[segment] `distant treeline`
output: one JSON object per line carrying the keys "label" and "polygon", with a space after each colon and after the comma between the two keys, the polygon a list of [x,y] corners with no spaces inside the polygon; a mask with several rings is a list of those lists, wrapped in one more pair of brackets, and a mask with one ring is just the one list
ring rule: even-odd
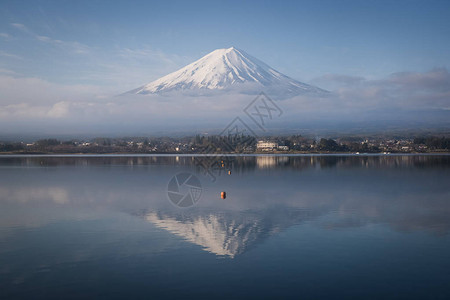
{"label": "distant treeline", "polygon": [[218,135],[210,136],[203,136],[197,135],[193,141],[191,145],[196,151],[201,153],[220,152],[240,152],[253,150],[257,142],[255,136],[241,135],[217,136]]}
{"label": "distant treeline", "polygon": [[24,150],[24,145],[21,143],[0,143],[0,152],[14,152]]}
{"label": "distant treeline", "polygon": [[338,144],[335,140],[322,138],[319,142],[317,146],[317,150],[321,151],[338,152],[354,152],[375,153],[380,152],[379,147],[371,145],[367,143],[349,142],[343,142]]}
{"label": "distant treeline", "polygon": [[450,138],[440,137],[419,137],[414,139],[414,144],[421,144],[425,145],[431,149],[445,149],[449,150],[450,148]]}
{"label": "distant treeline", "polygon": [[[221,136],[217,135],[206,136],[196,135],[197,136],[175,138],[167,137],[158,137],[154,138],[144,137],[110,138],[95,138],[88,141],[78,140],[61,141],[56,139],[43,139],[27,144],[19,142],[0,142],[0,152],[19,153],[140,153],[249,153],[261,151],[256,148],[257,140],[254,136],[238,135]],[[275,152],[283,152],[287,151],[294,152],[354,152],[367,153],[392,152],[422,152],[450,150],[450,138],[444,137],[418,137],[413,140],[378,139],[369,141],[365,138],[348,137],[333,139],[322,138],[319,140],[298,135],[280,136],[261,137],[257,139],[278,143],[283,148],[271,150]]]}

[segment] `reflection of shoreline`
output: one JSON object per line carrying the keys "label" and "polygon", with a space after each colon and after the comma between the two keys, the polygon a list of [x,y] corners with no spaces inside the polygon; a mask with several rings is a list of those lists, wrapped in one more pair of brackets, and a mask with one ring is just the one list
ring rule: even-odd
{"label": "reflection of shoreline", "polygon": [[260,169],[269,168],[286,168],[295,169],[336,167],[345,168],[361,167],[366,168],[397,168],[401,167],[430,168],[448,168],[450,165],[450,155],[422,155],[328,155],[319,155],[302,155],[298,156],[292,155],[287,156],[279,155],[211,155],[207,156],[203,155],[137,155],[133,156],[125,155],[96,155],[64,156],[5,156],[0,155],[0,164],[4,166],[42,167],[63,166],[83,166],[108,165],[134,167],[137,166],[171,165],[190,166],[198,166],[200,161],[205,161],[204,165],[211,166],[211,160],[225,160],[230,162],[230,168],[236,171],[254,171],[256,167]]}

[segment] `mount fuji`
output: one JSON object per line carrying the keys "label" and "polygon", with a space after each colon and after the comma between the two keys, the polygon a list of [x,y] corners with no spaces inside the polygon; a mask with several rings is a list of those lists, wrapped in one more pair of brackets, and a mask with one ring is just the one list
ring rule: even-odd
{"label": "mount fuji", "polygon": [[210,53],[198,60],[176,71],[138,88],[126,93],[129,94],[160,94],[178,92],[189,95],[207,95],[219,92],[230,91],[245,94],[257,94],[263,91],[274,96],[284,97],[307,94],[310,95],[324,95],[329,93],[317,87],[306,84],[295,80],[277,71],[266,64],[243,51],[234,47],[226,49],[218,49]]}

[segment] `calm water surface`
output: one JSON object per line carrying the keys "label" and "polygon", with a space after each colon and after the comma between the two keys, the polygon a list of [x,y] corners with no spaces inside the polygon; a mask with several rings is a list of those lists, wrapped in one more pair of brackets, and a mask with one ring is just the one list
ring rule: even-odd
{"label": "calm water surface", "polygon": [[[230,298],[367,299],[450,299],[450,156],[294,156],[198,157],[186,156],[0,157],[0,299],[34,298],[56,299],[79,298]],[[193,207],[181,208],[169,201],[168,186],[172,176],[186,172],[198,178],[202,189],[180,185],[179,195],[191,195],[197,202]],[[227,191],[226,200],[220,197],[221,191]]]}

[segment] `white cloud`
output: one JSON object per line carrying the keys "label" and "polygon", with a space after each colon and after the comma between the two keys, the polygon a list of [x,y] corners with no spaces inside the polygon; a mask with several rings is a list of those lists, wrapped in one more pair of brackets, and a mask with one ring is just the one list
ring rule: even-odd
{"label": "white cloud", "polygon": [[21,60],[22,58],[21,56],[14,54],[10,53],[0,50],[0,56],[2,56],[8,58],[17,59]]}
{"label": "white cloud", "polygon": [[[128,130],[130,134],[140,129],[157,128],[188,130],[194,128],[215,128],[219,131],[236,116],[244,116],[242,109],[253,100],[253,95],[224,94],[213,96],[184,96],[175,94],[162,96],[154,95],[146,95],[106,96],[101,87],[85,85],[59,85],[35,78],[17,78],[0,74],[0,122],[18,130],[46,128],[50,131],[74,129],[87,133],[103,128],[105,134]],[[283,117],[279,122],[279,126],[290,123],[314,121],[318,122],[329,121],[342,121],[393,120],[414,121],[428,114],[427,121],[444,123],[450,108],[450,75],[446,69],[437,69],[422,73],[399,73],[380,80],[371,80],[333,76],[328,76],[329,80],[345,81],[342,87],[337,89],[330,95],[324,98],[316,97],[300,96],[277,102],[284,112]],[[433,119],[434,110],[438,111],[437,117]]]}
{"label": "white cloud", "polygon": [[329,74],[316,79],[314,81],[322,83],[326,86],[336,86],[333,92],[341,104],[350,107],[372,108],[386,106],[407,109],[429,109],[433,108],[444,109],[450,106],[450,74],[447,69],[443,68],[431,70],[427,72],[402,72],[393,74],[386,78],[375,80],[369,80],[362,77],[349,76],[334,74]]}
{"label": "white cloud", "polygon": [[8,69],[2,68],[0,68],[0,76],[1,74],[8,75],[20,75],[14,71]]}
{"label": "white cloud", "polygon": [[57,39],[52,38],[47,36],[37,34],[31,30],[25,25],[20,23],[11,23],[11,27],[12,26],[19,30],[28,34],[38,41],[42,42],[47,43],[56,47],[59,47],[64,50],[72,53],[79,54],[85,54],[89,53],[91,48],[86,45],[76,41],[65,41]]}
{"label": "white cloud", "polygon": [[28,28],[23,24],[19,23],[11,23],[11,26],[15,27],[15,28],[25,32],[29,32]]}
{"label": "white cloud", "polygon": [[[26,74],[28,70],[35,72],[30,66],[37,64],[51,67],[51,69],[39,68],[45,73],[49,73],[53,76],[57,76],[59,81],[74,82],[94,82],[103,86],[116,87],[118,94],[122,91],[130,90],[169,73],[192,61],[192,59],[173,54],[169,54],[150,46],[144,46],[138,49],[127,47],[114,47],[104,48],[94,47],[78,41],[69,41],[57,38],[49,34],[37,33],[22,23],[11,23],[11,26],[25,33],[20,39],[27,39],[35,48],[32,56],[39,56],[39,62],[35,57],[31,58],[31,64],[17,64],[21,69],[20,73]],[[0,51],[0,57],[22,59],[18,55]],[[7,61],[3,64],[10,69],[15,70]]]}
{"label": "white cloud", "polygon": [[65,85],[53,83],[38,78],[18,77],[11,76],[14,74],[6,74],[9,70],[2,75],[0,73],[0,105],[8,105],[20,103],[35,104],[53,104],[62,100],[71,101],[79,101],[87,99],[95,99],[97,95],[103,95],[106,91],[101,87],[90,85]]}
{"label": "white cloud", "polygon": [[77,54],[86,54],[90,53],[91,49],[92,48],[84,44],[74,41],[64,41],[56,39],[53,39],[47,36],[38,35],[34,35],[36,39],[42,42],[47,43],[66,51]]}

